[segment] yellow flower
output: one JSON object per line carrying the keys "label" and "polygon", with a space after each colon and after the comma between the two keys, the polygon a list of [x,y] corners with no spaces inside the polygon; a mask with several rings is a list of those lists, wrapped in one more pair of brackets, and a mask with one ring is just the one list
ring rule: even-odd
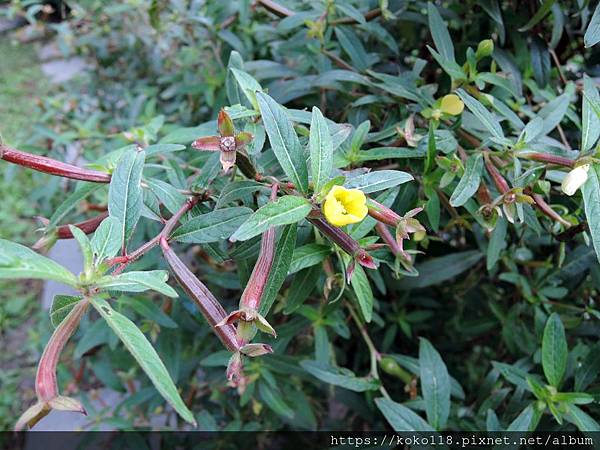
{"label": "yellow flower", "polygon": [[368,212],[366,204],[366,197],[364,193],[357,189],[347,189],[341,186],[335,185],[329,192],[326,197],[323,207],[323,212],[328,222],[333,225],[339,227],[359,222],[365,218]]}
{"label": "yellow flower", "polygon": [[464,104],[458,96],[454,94],[450,94],[443,97],[441,101],[441,108],[442,112],[451,115],[458,115],[462,113],[464,108]]}

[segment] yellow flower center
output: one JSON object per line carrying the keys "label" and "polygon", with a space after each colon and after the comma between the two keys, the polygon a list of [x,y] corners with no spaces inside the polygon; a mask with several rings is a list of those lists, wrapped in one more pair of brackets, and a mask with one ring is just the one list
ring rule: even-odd
{"label": "yellow flower center", "polygon": [[366,217],[368,210],[366,203],[366,197],[364,193],[357,189],[347,189],[341,186],[334,186],[327,195],[323,207],[323,212],[327,221],[331,224],[339,227],[360,222]]}

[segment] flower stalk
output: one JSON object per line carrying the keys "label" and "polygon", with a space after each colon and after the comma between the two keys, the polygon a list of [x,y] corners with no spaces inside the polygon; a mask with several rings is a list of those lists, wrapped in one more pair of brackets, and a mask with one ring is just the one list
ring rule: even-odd
{"label": "flower stalk", "polygon": [[56,176],[85,181],[100,183],[109,183],[111,179],[110,174],[80,167],[62,162],[54,159],[25,152],[0,144],[0,159],[41,172]]}
{"label": "flower stalk", "polygon": [[491,160],[487,151],[484,155],[484,159],[487,170],[495,184],[499,192],[504,195],[510,190],[510,188],[507,182],[498,170]]}

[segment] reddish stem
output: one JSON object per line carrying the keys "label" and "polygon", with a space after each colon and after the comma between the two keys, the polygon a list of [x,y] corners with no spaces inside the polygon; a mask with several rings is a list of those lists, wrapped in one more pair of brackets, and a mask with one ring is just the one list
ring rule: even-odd
{"label": "reddish stem", "polygon": [[372,217],[378,221],[394,227],[396,227],[401,219],[401,217],[395,212],[386,206],[372,199],[369,199],[367,204],[368,208],[368,214]]}
{"label": "reddish stem", "polygon": [[50,158],[20,151],[4,145],[0,145],[0,159],[45,173],[56,176],[85,181],[101,183],[109,183],[111,178],[109,174],[72,165]]}

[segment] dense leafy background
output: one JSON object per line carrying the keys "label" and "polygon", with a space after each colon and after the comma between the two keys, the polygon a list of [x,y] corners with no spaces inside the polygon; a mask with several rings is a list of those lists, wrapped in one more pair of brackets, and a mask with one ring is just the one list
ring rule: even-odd
{"label": "dense leafy background", "polygon": [[[67,145],[75,145],[86,159],[109,171],[134,140],[146,146],[146,174],[150,190],[171,213],[183,201],[177,190],[210,187],[222,197],[231,189],[230,178],[221,176],[215,154],[193,152],[188,145],[199,136],[214,134],[216,113],[225,105],[256,138],[247,153],[265,170],[292,178],[300,163],[279,170],[262,125],[242,118],[250,108],[265,113],[265,96],[252,97],[257,83],[277,102],[289,108],[302,144],[306,145],[313,105],[335,123],[352,125],[351,137],[333,139],[335,169],[403,170],[416,180],[386,191],[382,201],[401,214],[419,206],[427,237],[404,244],[416,253],[417,275],[397,266],[387,249],[372,252],[382,263],[378,272],[357,268],[352,284],[333,302],[343,283],[338,256],[326,242],[317,240],[306,221],[298,223],[296,251],[281,251],[281,260],[291,259],[291,270],[280,291],[267,293],[273,305],[268,318],[279,334],[273,354],[253,360],[247,365],[248,384],[238,392],[226,386],[224,371],[228,356],[189,300],[146,293],[119,297],[112,306],[135,322],[149,338],[203,429],[398,429],[500,430],[505,429],[598,429],[598,313],[599,264],[591,242],[598,242],[598,166],[593,160],[585,190],[567,198],[559,186],[568,169],[530,159],[532,152],[572,159],[595,157],[600,107],[596,85],[598,18],[589,2],[471,1],[430,3],[418,1],[280,1],[277,12],[266,1],[100,1],[69,2],[68,20],[37,25],[55,34],[64,53],[84,55],[92,66],[85,76],[40,99],[40,116],[31,134],[10,140],[17,146],[63,159]],[[91,416],[118,428],[147,425],[152,416],[163,411],[166,404],[98,314],[88,314],[59,371],[60,385],[66,387],[79,367],[84,371],[77,388],[84,392],[105,386],[128,395],[117,407],[96,408],[81,394]],[[184,239],[177,249],[231,312],[250,274],[257,252],[256,242],[228,244]],[[105,188],[92,193],[87,201],[116,206],[127,234],[142,214],[133,242],[138,244],[158,233],[160,226],[150,219],[157,200],[118,206]],[[26,191],[40,208],[35,214],[50,216],[67,195],[58,179],[36,174]],[[482,183],[493,201],[500,194],[482,160],[486,151],[517,197],[515,201],[486,216],[479,210],[486,202],[475,192]],[[455,91],[467,105],[461,117],[445,117],[435,131],[428,117],[438,98]],[[266,202],[264,188],[238,180],[241,192],[228,198],[255,209]],[[541,213],[526,200],[533,193],[541,195],[571,227]],[[132,266],[132,270],[165,269],[156,250]],[[365,311],[373,303],[372,319],[363,330],[348,303]],[[93,214],[74,208],[61,223],[76,223]],[[493,55],[476,54],[479,42],[490,38],[495,42]],[[358,239],[374,234],[358,225],[350,229]],[[373,368],[371,357],[378,352],[386,356]],[[15,171],[2,166],[8,186]],[[11,12],[23,13],[21,2],[13,2]],[[380,383],[392,400],[381,397]]]}

